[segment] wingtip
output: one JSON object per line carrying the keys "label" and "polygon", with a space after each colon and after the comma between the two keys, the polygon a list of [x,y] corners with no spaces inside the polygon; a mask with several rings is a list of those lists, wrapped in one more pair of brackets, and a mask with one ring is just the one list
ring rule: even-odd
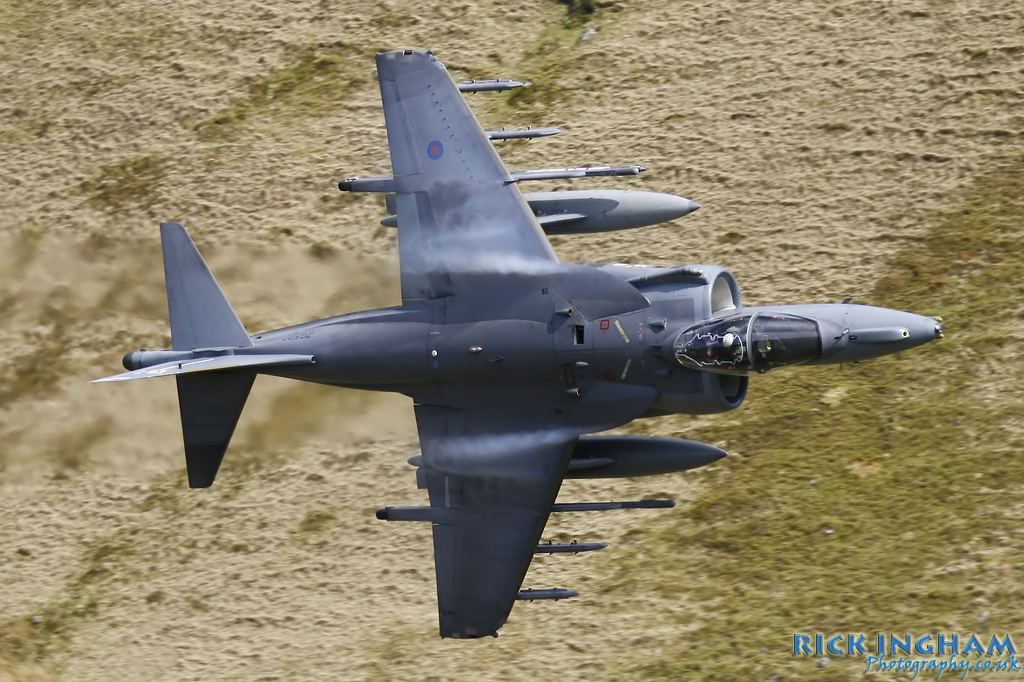
{"label": "wingtip", "polygon": [[125,373],[104,377],[88,381],[91,384],[95,384],[116,382],[125,380],[123,379]]}

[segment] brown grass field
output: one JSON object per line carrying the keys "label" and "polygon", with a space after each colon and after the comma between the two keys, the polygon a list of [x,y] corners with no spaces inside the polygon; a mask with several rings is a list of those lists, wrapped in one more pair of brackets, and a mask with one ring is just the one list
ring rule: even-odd
{"label": "brown grass field", "polygon": [[[794,1],[597,0],[422,3],[405,0],[180,0],[4,0],[0,5],[0,671],[0,682],[123,680],[860,680],[862,658],[792,658],[793,632],[1009,633],[1024,647],[1024,231],[1024,12],[1018,0]],[[736,412],[709,418],[671,417],[634,423],[628,431],[704,439],[728,449],[731,457],[703,470],[658,478],[565,483],[562,500],[674,496],[674,510],[553,516],[546,538],[608,541],[611,547],[593,555],[537,558],[526,585],[573,587],[584,593],[570,602],[519,604],[497,640],[439,640],[429,531],[418,524],[382,524],[372,514],[380,506],[423,503],[406,459],[418,450],[409,400],[259,378],[215,487],[195,492],[186,487],[173,381],[97,386],[87,380],[117,372],[125,350],[169,344],[156,224],[173,219],[186,224],[250,332],[397,302],[395,232],[377,224],[385,212],[379,197],[341,195],[334,185],[345,176],[390,173],[372,53],[401,47],[434,48],[456,78],[512,77],[534,81],[530,90],[469,98],[484,127],[554,125],[565,132],[545,141],[498,143],[509,168],[636,162],[650,168],[642,177],[577,181],[571,186],[649,189],[688,196],[704,208],[671,224],[627,232],[551,238],[562,260],[722,264],[737,274],[748,305],[846,299],[944,316],[948,338],[903,356],[842,368],[799,368],[753,379],[747,403]],[[1011,681],[1010,672],[968,678]]]}

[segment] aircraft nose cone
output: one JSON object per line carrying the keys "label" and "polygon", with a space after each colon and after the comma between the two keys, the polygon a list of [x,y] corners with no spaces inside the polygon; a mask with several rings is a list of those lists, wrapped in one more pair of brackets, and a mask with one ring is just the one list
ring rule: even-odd
{"label": "aircraft nose cone", "polygon": [[823,306],[817,312],[823,352],[822,357],[826,363],[868,360],[913,348],[943,337],[943,328],[940,319],[904,311],[870,306],[844,304]]}
{"label": "aircraft nose cone", "polygon": [[904,313],[905,317],[901,320],[903,327],[907,329],[909,333],[904,344],[907,347],[913,347],[943,337],[943,328],[941,322],[932,317],[922,316],[910,313]]}
{"label": "aircraft nose cone", "polygon": [[660,194],[647,198],[640,210],[651,223],[658,222],[667,222],[681,217],[700,209],[700,204],[684,197],[669,195]]}
{"label": "aircraft nose cone", "polygon": [[942,326],[935,318],[915,314],[909,312],[863,306],[851,307],[847,322],[849,333],[849,344],[846,349],[856,360],[872,358],[916,347],[942,337]]}

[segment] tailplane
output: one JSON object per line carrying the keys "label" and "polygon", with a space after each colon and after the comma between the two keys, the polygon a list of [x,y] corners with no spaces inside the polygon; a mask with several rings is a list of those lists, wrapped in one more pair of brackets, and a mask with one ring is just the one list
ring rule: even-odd
{"label": "tailplane", "polygon": [[213,483],[259,368],[270,365],[314,363],[313,356],[257,354],[252,341],[184,228],[179,223],[165,223],[160,226],[173,350],[132,352],[125,356],[124,363],[128,372],[95,381],[99,382],[118,381],[172,375],[176,378],[189,484],[193,488],[209,487]]}
{"label": "tailplane", "polygon": [[[252,341],[183,226],[177,223],[164,223],[160,226],[173,350],[193,350],[197,348],[252,346]],[[213,483],[255,378],[255,371],[244,371],[186,374],[176,376],[177,387],[189,484],[193,488],[209,487]]]}
{"label": "tailplane", "polygon": [[[173,350],[193,350],[197,348],[252,346],[251,340],[184,227],[177,223],[164,223],[160,226]],[[247,371],[183,374],[176,377],[189,487],[202,488],[212,485],[255,379],[255,371]]]}

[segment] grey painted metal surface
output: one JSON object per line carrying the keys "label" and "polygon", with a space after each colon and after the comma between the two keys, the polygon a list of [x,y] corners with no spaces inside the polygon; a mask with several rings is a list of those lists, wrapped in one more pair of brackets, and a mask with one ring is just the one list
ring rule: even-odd
{"label": "grey painted metal surface", "polygon": [[796,363],[819,364],[864,359],[911,348],[942,336],[940,320],[885,308],[832,304],[744,308],[736,279],[721,266],[578,265],[558,262],[533,212],[445,69],[428,51],[379,53],[377,63],[394,176],[349,183],[349,190],[395,192],[402,292],[401,305],[320,320],[250,336],[245,332],[185,230],[174,222],[161,226],[173,349],[128,353],[116,381],[176,374],[190,486],[212,485],[257,372],[345,387],[403,393],[413,400],[422,454],[412,459],[418,487],[427,491],[429,507],[386,507],[377,513],[382,520],[429,521],[434,544],[440,634],[444,637],[496,636],[517,599],[558,599],[575,594],[571,589],[520,590],[550,512],[669,507],[672,501],[554,503],[562,480],[568,476],[629,476],[683,470],[712,463],[725,454],[713,446],[678,439],[590,436],[646,416],[724,412],[741,406],[750,375]]}
{"label": "grey painted metal surface", "polygon": [[[614,231],[642,227],[670,221],[698,210],[700,206],[697,202],[678,196],[660,193],[630,190],[571,190],[563,191],[524,193],[524,197],[546,234],[575,234]],[[385,198],[389,215],[380,221],[382,225],[393,227],[398,225],[394,195],[388,194]]]}
{"label": "grey painted metal surface", "polygon": [[584,436],[580,438],[566,473],[565,478],[610,478],[643,476],[670,473],[698,468],[711,464],[726,456],[727,452],[711,445],[685,439],[629,435],[623,436]]}
{"label": "grey painted metal surface", "polygon": [[667,222],[687,215],[699,209],[699,203],[683,197],[660,193],[630,190],[570,190],[568,191],[525,193],[525,198],[547,234],[570,234],[624,230]]}

